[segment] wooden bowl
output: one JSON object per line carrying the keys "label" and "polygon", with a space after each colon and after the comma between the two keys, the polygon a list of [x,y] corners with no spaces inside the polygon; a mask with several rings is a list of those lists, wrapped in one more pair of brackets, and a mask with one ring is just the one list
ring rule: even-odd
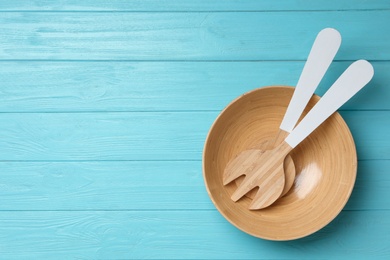
{"label": "wooden bowl", "polygon": [[[228,105],[216,119],[210,130],[205,143],[203,155],[203,174],[206,187],[211,200],[222,215],[232,224],[243,231],[254,236],[271,240],[291,240],[306,236],[317,231],[326,225],[336,217],[345,205],[352,191],[355,182],[357,167],[357,158],[355,145],[348,127],[340,114],[336,112],[290,153],[294,161],[296,169],[296,178],[293,186],[289,192],[268,208],[252,211],[248,209],[250,198],[245,197],[236,202],[231,201],[230,196],[236,188],[235,181],[226,186],[222,184],[223,171],[227,163],[242,151],[253,148],[258,144],[272,137],[276,134],[287,107],[294,91],[293,87],[274,86],[261,88],[249,92],[241,96]],[[314,95],[303,114],[308,112],[320,98]]]}

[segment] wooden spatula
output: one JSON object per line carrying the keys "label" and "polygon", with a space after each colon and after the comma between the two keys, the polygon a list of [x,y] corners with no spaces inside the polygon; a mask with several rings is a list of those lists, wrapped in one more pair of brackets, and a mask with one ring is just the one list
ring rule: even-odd
{"label": "wooden spatula", "polygon": [[[314,42],[297,84],[295,88],[294,93],[281,123],[279,131],[275,138],[259,144],[256,148],[258,152],[272,149],[279,145],[294,128],[303,111],[326,72],[334,58],[341,44],[341,36],[339,32],[332,28],[325,28],[319,32]],[[295,168],[294,163],[291,157],[287,154],[284,167],[285,181],[283,190],[281,196],[285,195],[293,185],[295,177]],[[247,195],[253,199],[253,191]],[[242,179],[238,179],[237,183],[239,187]]]}

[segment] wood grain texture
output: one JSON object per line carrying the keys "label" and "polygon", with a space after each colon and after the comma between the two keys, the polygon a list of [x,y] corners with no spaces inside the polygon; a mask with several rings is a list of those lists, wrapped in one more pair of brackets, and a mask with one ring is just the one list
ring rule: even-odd
{"label": "wood grain texture", "polygon": [[12,113],[0,114],[2,125],[0,129],[0,142],[1,150],[0,160],[69,160],[73,161],[84,160],[192,160],[201,158],[203,142],[209,126],[214,119],[216,113],[205,112],[201,113],[173,113],[164,112],[160,113],[74,113],[67,114],[57,113],[30,114],[32,113],[16,114]]}
{"label": "wood grain texture", "polygon": [[[304,63],[292,61],[284,62],[150,62],[26,62],[19,61],[10,62],[2,61],[0,73],[2,81],[0,87],[0,112],[78,112],[99,111],[103,112],[118,111],[185,111],[212,110],[219,111],[236,97],[257,87],[273,85],[296,85]],[[390,89],[387,84],[390,80],[390,62],[372,62],[375,69],[375,76],[371,83],[342,107],[342,110],[374,110],[383,109],[390,110]],[[325,92],[347,67],[352,62],[334,62],[316,92],[321,97]]]}
{"label": "wood grain texture", "polygon": [[[285,159],[283,163],[284,174],[285,182],[282,194],[279,196],[282,197],[287,194],[293,185],[295,180],[296,174],[295,165],[293,160],[290,155],[291,154],[288,154]],[[280,129],[280,130],[276,136],[275,139],[262,142],[257,145],[257,143],[255,148],[263,151],[268,150],[274,148],[275,145],[280,143],[284,140],[288,133]],[[257,190],[255,189],[245,194],[245,196],[250,198],[252,199],[255,197]],[[236,179],[235,182],[238,187],[240,186],[244,179],[242,175],[241,178]]]}
{"label": "wood grain texture", "polygon": [[376,259],[386,259],[390,253],[389,244],[389,211],[354,211],[344,212],[329,225],[317,233],[304,239],[282,243],[260,240],[243,233],[227,223],[215,210],[210,211],[143,211],[121,212],[102,211],[86,212],[73,211],[65,212],[0,212],[0,252],[3,258],[10,259],[32,258],[47,259],[61,258],[68,259],[208,259],[310,259],[317,258],[320,250],[322,258],[371,258],[374,254]]}
{"label": "wood grain texture", "polygon": [[[312,135],[294,149],[286,142],[282,142],[273,149],[264,152],[254,149],[257,142],[273,138],[278,134],[280,124],[294,91],[292,87],[270,87],[252,91],[236,100],[225,109],[212,126],[206,140],[203,156],[203,173],[208,194],[220,213],[231,223],[242,230],[257,237],[273,240],[291,240],[303,237],[319,230],[336,217],[344,207],[350,196],[356,179],[357,163],[356,149],[350,132],[339,114],[335,114],[314,131]],[[283,160],[290,151],[295,164],[296,174],[295,183],[287,195],[278,199],[283,189],[284,183]],[[254,199],[240,198],[255,187],[259,186]],[[245,179],[238,187],[233,183],[228,183],[244,173]],[[315,95],[310,101],[303,115],[318,101],[319,97]]]}
{"label": "wood grain texture", "polygon": [[309,11],[336,10],[363,10],[390,9],[390,5],[387,1],[375,0],[368,1],[362,0],[356,0],[352,2],[348,0],[339,1],[335,0],[330,1],[322,0],[318,1],[280,0],[277,2],[270,0],[263,1],[251,0],[237,0],[233,1],[215,0],[214,1],[202,0],[193,1],[189,0],[183,0],[179,1],[173,0],[133,0],[129,1],[123,0],[113,0],[109,1],[99,0],[85,0],[81,2],[76,0],[64,0],[57,2],[43,0],[37,1],[23,0],[16,1],[4,1],[0,2],[0,11],[130,11],[128,12],[137,11],[181,11],[188,12],[211,11],[270,11],[305,10]]}
{"label": "wood grain texture", "polygon": [[[58,210],[62,211],[73,210],[120,210],[209,210],[215,208],[207,195],[202,175],[201,160],[198,161],[156,161],[152,162],[138,161],[125,161],[67,162],[0,162],[1,175],[0,186],[0,196],[2,200],[0,211],[15,210]],[[390,201],[386,199],[390,182],[390,175],[388,171],[390,164],[390,160],[366,160],[358,162],[358,170],[356,183],[351,197],[346,206],[345,210],[390,210]],[[173,183],[165,181],[168,177]]]}
{"label": "wood grain texture", "polygon": [[[335,258],[389,258],[389,216],[390,155],[389,132],[390,35],[386,26],[390,20],[388,1],[373,0],[265,1],[116,0],[110,1],[97,0],[75,1],[20,0],[16,1],[0,1],[0,194],[0,259],[292,259]],[[324,229],[306,239],[284,243],[273,243],[253,238],[237,230],[218,214],[207,195],[201,175],[201,152],[208,129],[220,110],[236,97],[257,87],[278,84],[295,85],[314,38],[321,28],[334,25],[343,35],[342,48],[317,94],[321,95],[352,61],[359,58],[374,60],[376,74],[370,86],[343,107],[342,114],[350,126],[358,146],[359,166],[355,188],[345,209],[337,219]]]}
{"label": "wood grain texture", "polygon": [[1,175],[0,186],[0,196],[2,200],[0,210],[147,210],[151,209],[170,210],[201,210],[214,208],[207,195],[203,182],[200,161],[154,161],[150,162],[134,161],[114,161],[109,162],[0,162]]}
{"label": "wood grain texture", "polygon": [[[363,57],[369,60],[390,60],[390,35],[380,30],[372,30],[390,23],[390,10],[377,10],[379,11],[331,12],[246,12],[208,13],[113,13],[67,12],[61,15],[50,12],[5,12],[0,16],[1,30],[0,47],[0,59],[7,60],[177,60],[305,60],[318,31],[326,27],[333,27],[340,31],[344,40],[336,59],[349,60]],[[305,20],[305,26],[301,25]]]}
{"label": "wood grain texture", "polygon": [[[210,126],[217,116],[219,112],[157,112],[149,113],[136,112],[132,113],[6,113],[0,114],[1,127],[0,132],[0,160],[13,161],[18,160],[37,161],[72,161],[95,160],[200,160],[205,139]],[[390,111],[342,111],[342,115],[348,124],[356,142],[359,159],[390,159],[390,133],[388,129],[390,122]]]}

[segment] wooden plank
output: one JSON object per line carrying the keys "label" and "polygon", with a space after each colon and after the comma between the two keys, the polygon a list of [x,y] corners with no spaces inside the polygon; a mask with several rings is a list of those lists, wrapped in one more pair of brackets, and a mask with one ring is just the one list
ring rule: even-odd
{"label": "wooden plank", "polygon": [[390,184],[390,160],[383,161],[379,160],[372,160],[367,161],[358,161],[358,168],[357,177],[353,192],[345,208],[348,210],[378,210],[389,209],[390,205],[390,202],[380,198],[387,198],[388,196]]}
{"label": "wooden plank", "polygon": [[290,11],[297,10],[337,10],[361,10],[384,9],[390,9],[390,3],[378,0],[364,1],[366,0],[357,0],[353,1],[349,0],[337,1],[322,0],[316,1],[282,0],[276,1],[268,0],[264,1],[250,0],[237,0],[233,1],[213,0],[215,1],[201,0],[196,1],[186,0],[177,1],[171,0],[134,0],[130,1],[122,0],[107,1],[99,0],[85,0],[81,2],[74,0],[64,0],[60,2],[46,1],[42,0],[38,1],[18,0],[20,1],[6,1],[0,2],[0,11],[184,11],[188,12],[199,11],[281,11],[286,10]]}
{"label": "wooden plank", "polygon": [[216,113],[205,112],[201,113],[163,113],[68,113],[18,114],[0,114],[2,125],[0,129],[0,148],[0,160],[93,160],[191,160],[200,158],[204,140],[208,129],[215,117]]}
{"label": "wooden plank", "polygon": [[213,205],[209,199],[203,182],[201,162],[197,161],[180,162],[158,161],[146,162],[134,161],[132,162],[12,162],[0,163],[1,172],[0,195],[4,199],[1,205],[0,210],[134,210],[160,209],[165,210],[171,209],[175,210],[192,209],[214,209]]}
{"label": "wooden plank", "polygon": [[58,255],[64,258],[101,259],[244,259],[310,259],[317,258],[319,248],[327,248],[321,251],[321,258],[349,258],[354,257],[379,259],[389,257],[390,253],[389,245],[390,211],[353,211],[343,212],[330,224],[313,235],[303,239],[287,242],[271,242],[252,237],[240,231],[231,225],[215,211],[146,211],[124,212],[107,211],[99,212],[60,212],[0,212],[0,253],[3,258],[10,259],[32,258],[37,259],[58,259]]}
{"label": "wooden plank", "polygon": [[[221,110],[233,99],[246,92],[261,86],[276,85],[295,85],[305,62],[300,61],[280,62],[27,62],[15,61],[1,63],[0,112],[59,112],[104,111],[174,111]],[[390,80],[390,62],[373,62],[375,69],[375,76],[369,87],[366,88],[342,108],[349,110],[371,110],[390,109],[390,89],[387,84]],[[322,95],[351,62],[337,62],[333,63],[316,93]]]}
{"label": "wooden plank", "polygon": [[314,12],[265,12],[169,13],[149,12],[129,13],[101,12],[97,13],[81,12],[4,12],[0,17],[1,28],[0,51],[2,60],[152,60],[305,60],[318,31],[326,27],[336,27],[343,36],[343,44],[337,57],[340,60],[353,60],[360,58],[375,60],[390,60],[390,32],[383,24],[390,24],[390,10],[380,10],[378,11]]}
{"label": "wooden plank", "polygon": [[[0,196],[2,200],[0,210],[118,210],[207,210],[214,209],[205,189],[202,173],[201,161],[160,161],[144,162],[140,161],[126,162],[0,162],[1,175],[0,186]],[[345,208],[347,210],[390,210],[390,201],[385,199],[389,196],[390,170],[390,161],[386,160],[359,161],[357,179],[353,193]]]}
{"label": "wooden plank", "polygon": [[385,111],[355,112],[343,111],[339,113],[343,116],[353,135],[357,150],[358,158],[363,160],[368,159],[389,159],[388,155],[390,151],[390,147],[387,143],[387,140],[390,140],[390,133],[389,129],[390,123],[390,117],[388,114],[390,111]]}
{"label": "wooden plank", "polygon": [[[1,127],[0,132],[0,160],[12,161],[17,160],[63,161],[98,160],[200,160],[205,139],[210,126],[217,116],[218,112],[135,112],[133,113],[7,113],[0,114]],[[390,159],[390,133],[388,129],[390,122],[390,111],[343,111],[342,114],[349,126],[354,137],[360,159]]]}

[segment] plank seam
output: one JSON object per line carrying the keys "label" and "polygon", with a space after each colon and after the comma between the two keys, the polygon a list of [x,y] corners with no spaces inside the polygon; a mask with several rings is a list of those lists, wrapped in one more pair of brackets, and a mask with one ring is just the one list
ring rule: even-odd
{"label": "plank seam", "polygon": [[[126,113],[130,114],[135,113],[173,113],[171,114],[178,113],[218,113],[222,111],[222,107],[221,109],[209,110],[122,110],[108,110],[100,111],[96,110],[88,111],[90,110],[80,111],[43,111],[45,110],[39,111],[0,111],[0,114],[87,114],[104,113],[108,114],[110,113],[114,114],[119,113]],[[337,112],[389,112],[390,109],[341,109]]]}
{"label": "plank seam", "polygon": [[368,12],[389,11],[390,8],[384,8],[362,9],[343,9],[311,9],[277,10],[223,10],[196,10],[192,11],[178,10],[41,10],[28,10],[24,9],[18,10],[0,10],[0,13],[280,13],[303,12]]}
{"label": "plank seam", "polygon": [[[168,159],[160,160],[156,159],[146,160],[145,159],[123,160],[117,159],[119,160],[0,160],[0,164],[3,163],[76,163],[97,162],[202,162],[202,160],[200,159]],[[390,159],[358,159],[358,162],[375,161],[390,161]]]}
{"label": "plank seam", "polygon": [[[0,212],[187,212],[191,211],[206,212],[218,212],[216,208],[209,208],[207,209],[72,209],[60,209],[42,210],[36,209],[38,210],[0,210]],[[344,209],[340,212],[361,212],[386,211],[390,211],[390,209]]]}
{"label": "plank seam", "polygon": [[[256,62],[305,62],[307,59],[289,59],[291,60],[275,59],[271,60],[265,59],[253,59],[249,60],[245,59],[234,60],[230,59],[229,60],[217,59],[201,59],[197,60],[183,59],[166,60],[160,59],[162,60],[154,59],[146,59],[142,60],[136,59],[92,59],[88,60],[82,59],[0,59],[0,62],[61,62],[81,62],[79,63],[86,62],[98,62],[102,63],[109,62],[115,63],[114,62],[122,63],[133,62],[139,62],[139,63],[143,62],[168,63],[168,62],[175,63],[223,63],[232,62],[230,63]],[[336,59],[332,62],[352,62],[356,61],[356,59]],[[375,59],[367,59],[371,62],[389,62],[390,59],[377,60]]]}

